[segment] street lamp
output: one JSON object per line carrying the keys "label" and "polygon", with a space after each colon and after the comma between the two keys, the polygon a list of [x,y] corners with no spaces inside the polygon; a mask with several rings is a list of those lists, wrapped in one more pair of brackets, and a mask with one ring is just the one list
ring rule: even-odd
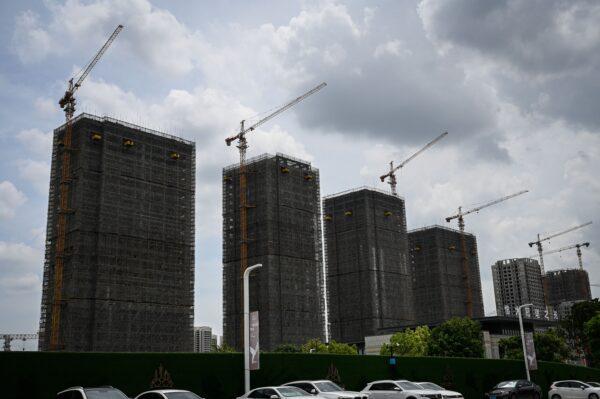
{"label": "street lamp", "polygon": [[256,264],[245,269],[243,276],[243,283],[244,305],[244,372],[245,388],[245,392],[249,392],[250,388],[250,364],[249,347],[250,343],[249,334],[249,276],[251,272],[255,269],[262,267],[262,264]]}
{"label": "street lamp", "polygon": [[517,313],[519,318],[520,332],[522,344],[523,353],[525,364],[527,379],[529,382],[530,380],[530,376],[529,367],[527,359],[526,347],[525,340],[523,324],[522,315],[522,308],[532,306],[534,305],[530,303],[528,304],[524,304],[517,307]]}

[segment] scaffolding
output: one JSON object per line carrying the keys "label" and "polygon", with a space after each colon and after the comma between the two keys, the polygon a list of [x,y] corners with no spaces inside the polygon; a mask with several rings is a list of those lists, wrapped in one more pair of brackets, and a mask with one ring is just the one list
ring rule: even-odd
{"label": "scaffolding", "polygon": [[52,286],[54,266],[59,175],[62,151],[71,151],[71,185],[67,223],[58,350],[71,351],[192,351],[194,284],[195,164],[195,143],[107,117],[82,114],[73,119],[73,135],[71,149],[63,148],[64,125],[54,131],[40,327],[39,350],[49,350],[53,295]]}
{"label": "scaffolding", "polygon": [[513,258],[498,261],[491,266],[494,287],[497,315],[511,316],[516,317],[516,313],[515,308],[525,304],[532,304],[535,311],[542,314],[546,310],[546,306],[542,281],[541,268],[537,260],[529,258]]}
{"label": "scaffolding", "polygon": [[[264,266],[250,276],[250,310],[259,310],[261,347],[270,351],[282,343],[302,344],[313,338],[324,339],[324,301],[322,265],[322,248],[320,218],[320,194],[319,171],[307,162],[282,154],[266,154],[247,160],[247,202],[248,266],[261,262]],[[223,324],[224,342],[238,349],[242,349],[242,284],[240,272],[240,241],[239,164],[223,168]]]}
{"label": "scaffolding", "polygon": [[325,249],[329,320],[329,327],[331,339],[341,342],[352,343],[363,343],[365,336],[376,335],[379,330],[395,326],[409,325],[414,323],[411,279],[407,263],[407,247],[405,205],[403,199],[380,190],[362,187],[325,197],[324,202]]}
{"label": "scaffolding", "polygon": [[[468,298],[471,298],[473,318],[484,316],[481,282],[476,238],[473,234],[464,233],[466,248],[469,285],[463,270],[463,262],[461,246],[461,232],[456,230],[436,225],[412,230],[408,232],[410,264],[413,283],[416,318],[417,324],[438,324],[454,317],[464,317],[468,315]],[[467,290],[470,285],[471,294],[467,296]]]}
{"label": "scaffolding", "polygon": [[561,303],[592,300],[588,271],[577,269],[562,269],[546,272],[543,278],[544,289],[548,305],[558,308]]}

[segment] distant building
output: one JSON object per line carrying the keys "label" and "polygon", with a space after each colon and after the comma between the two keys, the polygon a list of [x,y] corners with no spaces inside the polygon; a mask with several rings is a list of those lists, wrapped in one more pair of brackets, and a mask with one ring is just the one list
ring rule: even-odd
{"label": "distant building", "polygon": [[587,271],[580,269],[564,269],[560,270],[549,271],[544,275],[543,282],[547,303],[559,313],[559,317],[563,318],[568,315],[573,304],[577,302],[591,300],[591,288]]}
{"label": "distant building", "polygon": [[[64,125],[54,130],[50,183],[39,341],[39,350],[123,352],[171,352],[192,350],[194,290],[195,143],[186,140],[110,118],[81,114],[72,120],[72,140],[65,139],[66,130]],[[56,283],[55,272],[60,269],[62,264],[62,285]],[[66,204],[60,194],[68,188],[69,195]]]}
{"label": "distant building", "polygon": [[364,342],[364,336],[376,334],[379,329],[410,324],[414,323],[413,303],[410,273],[407,263],[406,221],[404,199],[372,188],[362,188],[324,197],[324,228],[330,333],[330,338],[339,342],[352,343]]}
{"label": "distant building", "polygon": [[[247,161],[247,198],[248,266],[259,263],[263,266],[250,276],[250,311],[259,310],[260,349],[271,350],[282,344],[302,344],[313,338],[325,340],[325,320],[322,252],[319,171],[308,162],[281,154],[273,155],[265,154]],[[239,164],[223,168],[223,342],[239,350],[242,346],[243,319],[240,217],[240,183]]]}
{"label": "distant building", "polygon": [[540,318],[545,317],[546,305],[542,282],[541,269],[537,260],[529,258],[516,258],[497,261],[492,267],[492,273],[495,296],[496,308],[498,316],[517,316],[516,309],[518,306],[531,303],[533,308],[526,308],[523,312],[523,317],[531,317]]}
{"label": "distant building", "polygon": [[194,352],[207,353],[212,351],[214,341],[212,337],[216,337],[212,333],[212,328],[207,326],[201,326],[199,327],[194,327]]}
{"label": "distant building", "polygon": [[[483,317],[484,313],[476,237],[468,232],[464,234],[466,249],[466,271],[463,264],[462,239],[460,231],[440,226],[432,226],[408,231],[409,254],[415,309],[416,324],[436,324],[441,323],[453,317],[462,317],[469,316],[474,318]],[[469,315],[469,300],[471,311]]]}

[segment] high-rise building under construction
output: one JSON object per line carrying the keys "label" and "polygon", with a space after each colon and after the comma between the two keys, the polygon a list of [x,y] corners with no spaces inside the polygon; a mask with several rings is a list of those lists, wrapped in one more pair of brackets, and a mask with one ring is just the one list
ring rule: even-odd
{"label": "high-rise building under construction", "polygon": [[[463,317],[467,316],[475,318],[484,316],[481,282],[476,237],[471,234],[440,226],[432,226],[408,231],[410,265],[413,284],[416,318],[417,324],[424,324],[433,325],[441,323],[453,317]],[[465,243],[465,253],[463,253],[462,244],[463,238]],[[466,256],[466,262],[462,260]]]}
{"label": "high-rise building under construction", "polygon": [[546,308],[540,265],[537,260],[529,258],[515,258],[496,261],[492,266],[492,273],[495,296],[496,308],[498,316],[518,316],[516,309],[522,305],[529,304],[533,304],[533,309],[528,309],[524,311],[525,315],[541,314]]}
{"label": "high-rise building under construction", "polygon": [[[53,144],[39,341],[39,350],[90,351],[192,351],[193,328],[194,268],[195,143],[110,118],[83,114],[73,119],[72,141],[68,149],[63,143],[65,125],[55,130]],[[59,197],[60,185],[69,185],[65,226],[58,226]],[[58,227],[65,231],[65,249],[56,250]],[[54,274],[57,255],[63,258],[63,273]],[[61,170],[65,167],[70,168],[69,181],[61,180]],[[63,165],[63,151],[71,151],[70,163]],[[58,305],[60,312],[53,314]]]}
{"label": "high-rise building under construction", "polygon": [[[309,163],[283,154],[272,155],[266,154],[246,161],[247,179],[246,189],[248,250],[247,265],[262,264],[262,268],[255,270],[250,277],[250,311],[259,310],[260,347],[270,351],[282,344],[302,344],[313,338],[324,339],[324,308],[319,171]],[[239,164],[223,168],[223,343],[242,349],[243,319],[240,207],[240,183]]]}
{"label": "high-rise building under construction", "polygon": [[407,263],[407,248],[405,206],[402,198],[372,188],[361,188],[329,196],[324,198],[324,228],[330,338],[339,342],[352,343],[363,343],[365,336],[376,335],[380,329],[385,329],[413,324],[414,317],[410,274]]}
{"label": "high-rise building under construction", "polygon": [[557,309],[563,303],[573,303],[579,301],[591,300],[591,290],[589,278],[587,271],[582,269],[560,269],[546,272],[543,277],[543,281],[547,304]]}

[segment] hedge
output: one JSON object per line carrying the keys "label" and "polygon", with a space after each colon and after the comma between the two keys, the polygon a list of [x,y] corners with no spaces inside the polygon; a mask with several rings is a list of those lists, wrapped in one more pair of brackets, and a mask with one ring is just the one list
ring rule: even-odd
{"label": "hedge", "polygon": [[[156,369],[161,365],[168,371],[176,387],[190,390],[208,399],[232,399],[243,393],[242,355],[237,353],[196,354],[192,353],[65,353],[31,352],[0,352],[0,372],[5,381],[0,397],[20,399],[54,398],[57,392],[71,386],[90,386],[111,385],[117,387],[132,397],[148,389]],[[370,381],[390,378],[417,381],[431,381],[463,393],[466,399],[482,399],[484,392],[501,380],[524,378],[524,367],[522,361],[481,359],[421,357],[410,358],[400,357],[396,368],[389,367],[387,356],[369,356],[265,353],[261,355],[261,369],[252,373],[252,387],[274,385],[298,379],[326,379],[331,368],[336,369],[343,384],[347,389],[360,390]],[[532,380],[541,386],[544,394],[552,381],[562,379],[600,380],[600,370],[557,363],[539,362],[539,370],[532,372]]]}

